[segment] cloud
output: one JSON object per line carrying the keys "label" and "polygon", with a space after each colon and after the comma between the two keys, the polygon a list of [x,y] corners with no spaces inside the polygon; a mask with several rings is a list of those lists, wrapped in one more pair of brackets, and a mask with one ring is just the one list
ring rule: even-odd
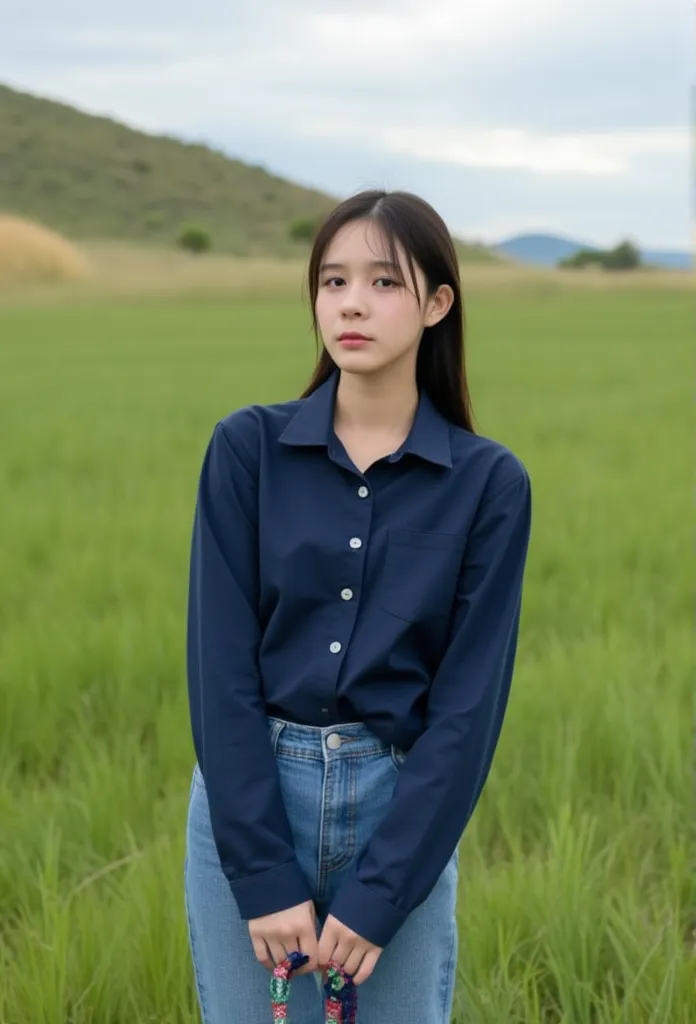
{"label": "cloud", "polygon": [[519,169],[542,175],[578,175],[598,177],[627,175],[645,156],[664,154],[689,156],[689,137],[686,129],[546,134],[518,129],[468,130],[457,125],[441,123],[424,128],[419,125],[383,126],[377,121],[370,123],[306,117],[297,126],[304,136],[341,140],[345,143],[360,139],[389,152],[403,154],[420,159],[466,167]]}
{"label": "cloud", "polygon": [[216,0],[197,0],[195,7],[170,0],[163,24],[161,9],[133,0],[105,1],[99,5],[80,0],[57,7],[49,0],[26,0],[3,17],[0,59],[6,77],[90,105],[110,103],[160,121],[176,119],[187,131],[222,116],[241,125],[259,117],[269,118],[269,130],[297,114],[371,121],[378,114],[389,128],[391,118],[426,127],[438,116],[465,129],[478,128],[568,133],[611,128],[672,126],[688,123],[687,96],[691,66],[691,15],[679,0],[586,0],[581,6],[554,0],[445,0],[293,0],[263,0],[248,6],[219,4]]}
{"label": "cloud", "polygon": [[[636,221],[652,227],[669,204],[673,221],[677,193],[669,178],[688,168],[689,97],[692,69],[692,11],[678,0],[586,0],[582,5],[555,0],[261,0],[224,6],[217,0],[169,0],[166,9],[134,0],[71,0],[58,6],[51,0],[25,0],[3,12],[0,59],[4,81],[149,130],[205,140],[253,162],[266,159],[275,170],[339,193],[348,182],[402,169],[407,179],[426,183],[464,176],[483,196],[505,176],[505,195],[516,195],[521,217],[525,208],[560,221],[580,200],[617,224],[622,197],[631,197]],[[322,153],[319,163],[308,158],[310,152]],[[348,164],[356,169],[351,179],[343,170]]]}

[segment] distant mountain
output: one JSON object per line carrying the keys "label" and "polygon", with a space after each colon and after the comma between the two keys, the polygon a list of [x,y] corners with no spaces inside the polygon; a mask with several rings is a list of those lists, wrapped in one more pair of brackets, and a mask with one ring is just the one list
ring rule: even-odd
{"label": "distant mountain", "polygon": [[[241,255],[292,256],[307,247],[289,239],[288,228],[295,219],[322,217],[340,200],[323,192],[299,186],[258,166],[243,162],[203,144],[139,132],[109,117],[88,114],[70,106],[0,85],[0,211],[34,219],[74,238],[116,238],[171,245],[185,222],[195,222],[210,231],[214,249]],[[504,263],[489,247],[455,240],[461,262]]]}
{"label": "distant mountain", "polygon": [[693,264],[693,258],[692,253],[676,251],[646,250],[641,252],[641,256],[644,263],[671,269],[687,270],[692,268]]}
{"label": "distant mountain", "polygon": [[[510,259],[525,263],[543,266],[554,266],[561,260],[573,255],[582,248],[603,248],[592,243],[551,234],[520,234],[490,247]],[[687,252],[675,252],[655,250],[640,250],[643,263],[671,269],[689,269],[692,265],[692,255]]]}

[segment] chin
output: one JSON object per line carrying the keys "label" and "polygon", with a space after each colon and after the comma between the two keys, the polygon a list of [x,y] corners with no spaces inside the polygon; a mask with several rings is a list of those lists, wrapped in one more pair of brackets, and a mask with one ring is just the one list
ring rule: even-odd
{"label": "chin", "polygon": [[367,353],[363,350],[341,350],[333,354],[333,358],[337,365],[366,365],[372,361],[367,358]]}

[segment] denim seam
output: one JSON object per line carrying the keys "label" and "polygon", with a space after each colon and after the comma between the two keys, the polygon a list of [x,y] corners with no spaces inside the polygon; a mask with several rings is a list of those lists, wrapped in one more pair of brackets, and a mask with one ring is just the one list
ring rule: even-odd
{"label": "denim seam", "polygon": [[[196,939],[195,941],[187,894],[185,887],[184,896],[187,923],[195,981],[203,1024],[210,1024],[206,991],[199,973],[199,969],[196,956]],[[188,859],[186,856],[185,861],[185,872]]]}
{"label": "denim seam", "polygon": [[338,870],[348,864],[354,855],[356,846],[356,813],[357,791],[357,774],[354,763],[358,758],[349,758],[347,767],[349,771],[349,797],[348,832],[344,850],[334,859],[326,861],[326,870],[327,874]]}
{"label": "denim seam", "polygon": [[445,973],[445,984],[442,990],[443,994],[441,1012],[442,1024],[449,1024],[449,1018],[446,1017],[448,1005],[451,1001],[454,984],[454,973],[456,970],[456,964],[454,958],[454,951],[457,925],[456,916],[453,924],[449,950],[446,962]]}
{"label": "denim seam", "polygon": [[327,800],[327,794],[330,790],[330,773],[329,769],[330,765],[326,764],[327,771],[322,773],[322,788],[319,833],[317,864],[317,881],[316,894],[317,900],[323,899],[325,894],[324,890],[327,879],[327,875],[324,864],[324,854]]}
{"label": "denim seam", "polygon": [[281,758],[285,756],[289,758],[321,762],[324,760],[323,756],[311,753],[305,752],[294,751],[284,747],[280,747],[276,749],[276,756]]}
{"label": "denim seam", "polygon": [[323,837],[324,841],[322,845],[321,855],[324,878],[328,881],[329,867],[325,855],[330,843],[330,835],[333,824],[331,811],[334,798],[335,788],[335,771],[337,766],[334,760],[327,760],[326,765],[326,777],[327,781],[326,794],[326,805],[324,809],[324,814],[328,809],[328,828],[326,833]]}
{"label": "denim seam", "polygon": [[[455,904],[453,914],[450,945],[446,963],[443,989],[442,1014],[442,1024],[449,1024],[449,1019],[446,1015],[448,1002],[451,1006],[456,979],[456,972],[455,945],[457,938],[457,900],[455,895]],[[450,860],[454,862],[455,875],[458,883],[458,876],[459,846],[457,844]]]}
{"label": "denim seam", "polygon": [[320,752],[319,754],[303,751],[298,748],[281,747],[277,747],[277,755],[307,760],[326,761],[326,763],[334,762],[347,759],[352,760],[361,760],[371,757],[388,756],[390,751],[382,747],[375,747],[367,751],[342,753],[338,756],[332,756],[326,759]]}

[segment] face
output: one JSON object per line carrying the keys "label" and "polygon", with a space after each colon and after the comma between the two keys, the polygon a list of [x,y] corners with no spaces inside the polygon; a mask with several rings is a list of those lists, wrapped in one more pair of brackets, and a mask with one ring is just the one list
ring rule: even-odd
{"label": "face", "polygon": [[[423,329],[436,323],[447,314],[454,297],[451,287],[442,284],[434,296],[427,297],[425,276],[419,266],[415,266],[421,303],[419,308],[403,248],[398,247],[399,267],[385,265],[389,258],[378,228],[373,222],[360,220],[348,223],[334,236],[323,257],[315,310],[319,329],[325,346],[337,365],[352,372],[375,372],[404,359],[415,361]],[[367,340],[361,343],[341,341],[341,334],[362,334]]]}

